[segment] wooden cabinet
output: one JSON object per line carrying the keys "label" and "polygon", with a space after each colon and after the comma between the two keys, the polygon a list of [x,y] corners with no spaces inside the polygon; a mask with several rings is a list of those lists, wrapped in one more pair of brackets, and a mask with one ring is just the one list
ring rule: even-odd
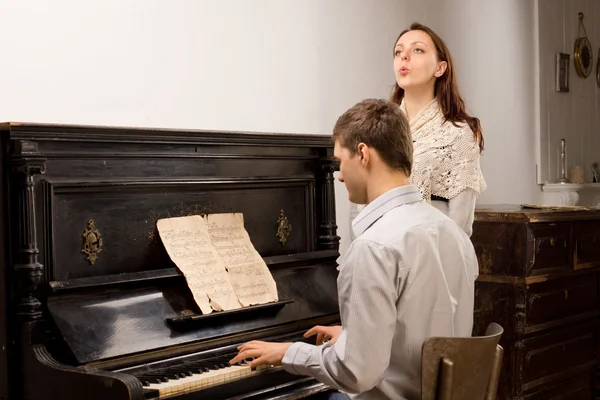
{"label": "wooden cabinet", "polygon": [[556,211],[523,209],[519,206],[496,206],[478,206],[471,238],[478,256],[480,275],[476,283],[474,335],[482,335],[490,322],[498,322],[506,329],[500,342],[505,351],[497,399],[521,399],[526,400],[556,399],[575,400],[596,398],[597,367],[600,258],[600,211]]}

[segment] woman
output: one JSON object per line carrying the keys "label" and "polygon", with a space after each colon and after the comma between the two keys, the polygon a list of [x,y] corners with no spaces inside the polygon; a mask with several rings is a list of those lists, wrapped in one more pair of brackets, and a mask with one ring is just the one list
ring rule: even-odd
{"label": "woman", "polygon": [[[395,43],[393,66],[397,82],[390,100],[399,105],[409,121],[414,144],[412,182],[418,186],[424,199],[446,214],[471,237],[476,198],[487,188],[480,167],[480,155],[485,145],[479,120],[468,115],[458,89],[456,81],[453,62],[448,49],[440,37],[428,27],[414,22],[409,29],[402,32]],[[351,221],[355,217],[362,207],[351,208]]]}

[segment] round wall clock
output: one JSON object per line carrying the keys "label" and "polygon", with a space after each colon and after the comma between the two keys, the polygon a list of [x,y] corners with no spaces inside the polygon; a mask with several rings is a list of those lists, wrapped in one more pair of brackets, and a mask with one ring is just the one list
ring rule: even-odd
{"label": "round wall clock", "polygon": [[575,42],[574,51],[574,61],[577,74],[582,77],[587,78],[590,74],[592,70],[593,58],[593,51],[590,42],[587,37],[587,34],[583,25],[583,13],[579,13],[580,27],[583,27],[584,35],[577,38]]}

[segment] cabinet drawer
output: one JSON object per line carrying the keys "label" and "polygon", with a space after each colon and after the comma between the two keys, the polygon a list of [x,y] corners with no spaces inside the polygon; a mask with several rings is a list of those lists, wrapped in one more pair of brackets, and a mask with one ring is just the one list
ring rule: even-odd
{"label": "cabinet drawer", "polygon": [[571,228],[570,224],[564,223],[558,223],[554,224],[536,224],[530,226],[528,245],[529,262],[528,275],[534,275],[567,270],[571,270]]}
{"label": "cabinet drawer", "polygon": [[575,223],[573,230],[574,250],[574,268],[577,269],[600,266],[600,221],[579,221]]}
{"label": "cabinet drawer", "polygon": [[594,390],[593,383],[594,381],[595,369],[593,369],[588,372],[582,374],[574,378],[558,382],[552,382],[552,386],[545,386],[538,388],[533,392],[522,397],[525,400],[588,400],[593,398]]}
{"label": "cabinet drawer", "polygon": [[568,374],[569,369],[581,368],[591,364],[595,364],[595,320],[586,323],[525,339],[516,343],[517,355],[517,360],[521,360],[520,383],[526,388],[537,386],[536,381],[554,374]]}
{"label": "cabinet drawer", "polygon": [[529,285],[526,294],[526,302],[525,306],[526,310],[525,327],[529,327],[536,325],[558,320],[569,317],[574,317],[578,314],[587,313],[596,313],[598,302],[598,281],[594,277],[586,276],[579,276],[577,277],[560,279]]}

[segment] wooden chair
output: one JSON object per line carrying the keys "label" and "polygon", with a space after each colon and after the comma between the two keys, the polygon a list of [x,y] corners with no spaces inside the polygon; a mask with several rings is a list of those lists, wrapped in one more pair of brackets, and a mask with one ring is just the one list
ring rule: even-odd
{"label": "wooden chair", "polygon": [[422,400],[495,400],[496,396],[503,354],[503,349],[498,343],[503,332],[503,328],[495,323],[491,323],[487,328],[485,336],[455,338],[433,337],[426,340],[422,348]]}

